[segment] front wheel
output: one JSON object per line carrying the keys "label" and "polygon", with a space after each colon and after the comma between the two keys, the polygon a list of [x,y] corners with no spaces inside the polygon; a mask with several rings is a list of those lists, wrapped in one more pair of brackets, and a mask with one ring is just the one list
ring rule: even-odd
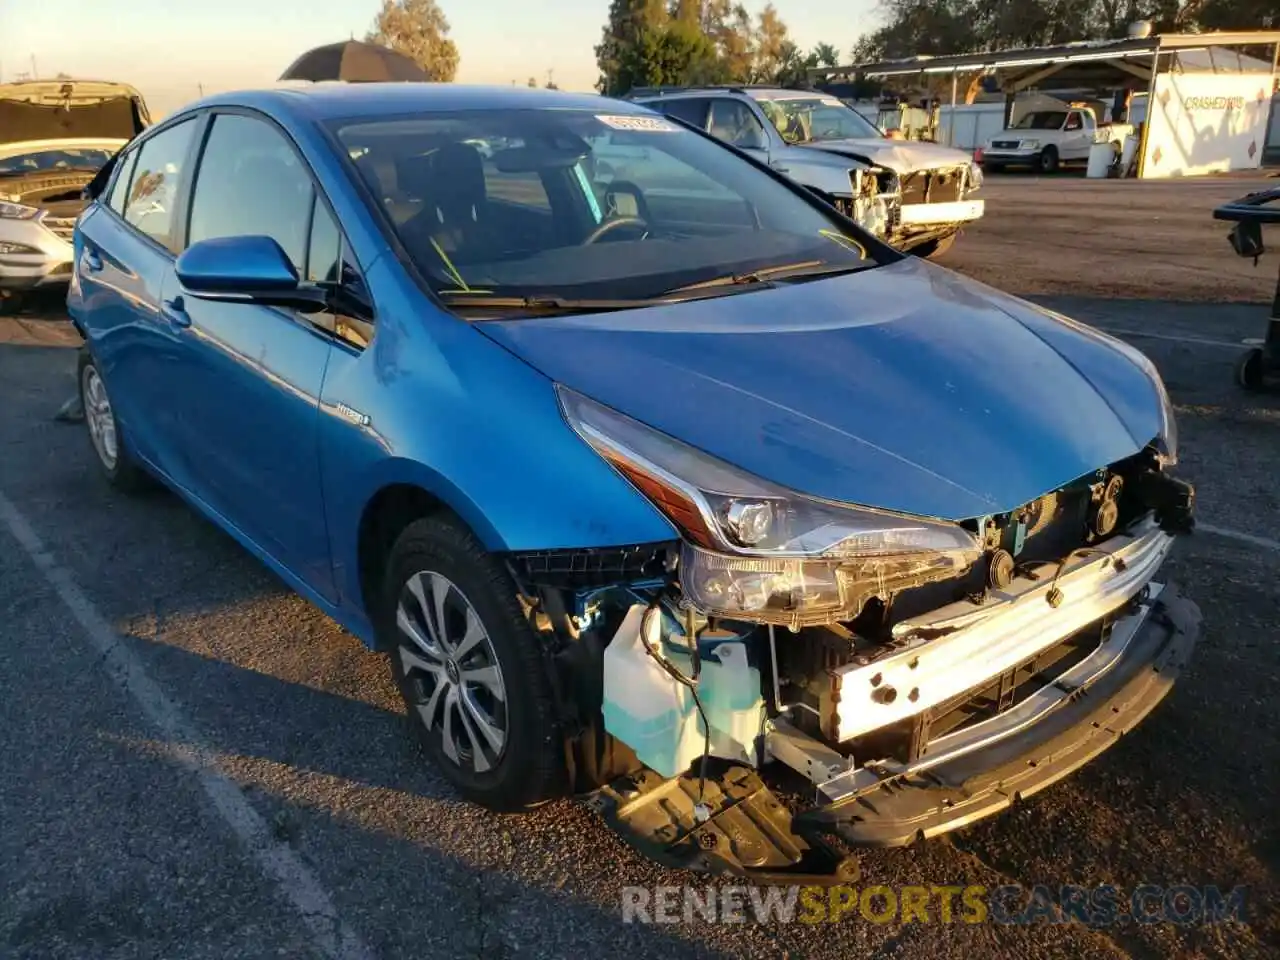
{"label": "front wheel", "polygon": [[1252,348],[1241,355],[1235,366],[1235,377],[1238,384],[1246,390],[1254,391],[1261,390],[1265,382],[1265,354],[1261,348]]}
{"label": "front wheel", "polygon": [[1059,154],[1056,148],[1052,146],[1048,146],[1043,149],[1038,158],[1038,167],[1041,173],[1050,174],[1058,170],[1060,161]]}
{"label": "front wheel", "polygon": [[448,517],[427,517],[408,526],[393,546],[387,569],[379,628],[390,654],[392,674],[406,706],[411,726],[438,770],[468,799],[495,810],[523,810],[564,792],[565,758],[542,645],[527,620],[509,574],[462,525]]}
{"label": "front wheel", "polygon": [[928,241],[915,248],[910,252],[921,258],[937,259],[945,255],[953,246],[958,234],[953,234]]}

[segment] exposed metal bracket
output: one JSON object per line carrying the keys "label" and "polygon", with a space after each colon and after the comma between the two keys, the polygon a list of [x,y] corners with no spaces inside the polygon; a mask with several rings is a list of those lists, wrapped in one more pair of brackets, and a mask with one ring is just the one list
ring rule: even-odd
{"label": "exposed metal bracket", "polygon": [[854,761],[834,750],[800,730],[784,718],[776,718],[766,724],[765,749],[767,754],[804,776],[817,786],[837,778],[854,769]]}

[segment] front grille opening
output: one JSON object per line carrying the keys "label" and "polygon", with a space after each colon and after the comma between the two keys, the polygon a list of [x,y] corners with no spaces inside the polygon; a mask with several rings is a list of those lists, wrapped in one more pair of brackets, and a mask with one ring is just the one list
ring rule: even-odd
{"label": "front grille opening", "polygon": [[939,203],[954,202],[962,199],[966,185],[967,175],[967,167],[957,167],[937,170],[916,171],[902,175],[901,182],[902,202],[906,204],[921,203]]}
{"label": "front grille opening", "polygon": [[854,756],[858,762],[887,759],[909,764],[928,754],[930,744],[947,735],[962,731],[998,716],[1021,703],[1034,693],[1055,682],[1097,650],[1111,631],[1111,619],[1105,618],[1068,637],[1046,650],[992,679],[918,715],[880,729],[841,745],[841,750]]}
{"label": "front grille opening", "polygon": [[1107,623],[1099,621],[1022,663],[981,687],[967,692],[927,712],[927,742],[968,728],[998,716],[1025,700],[1030,695],[1054,682],[1098,649],[1108,631]]}

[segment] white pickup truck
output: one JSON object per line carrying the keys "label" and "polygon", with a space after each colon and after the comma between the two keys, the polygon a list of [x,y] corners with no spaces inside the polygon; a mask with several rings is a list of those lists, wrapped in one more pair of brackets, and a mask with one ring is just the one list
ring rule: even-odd
{"label": "white pickup truck", "polygon": [[981,152],[981,163],[985,172],[997,172],[1011,166],[1031,167],[1043,173],[1053,173],[1063,163],[1087,162],[1092,146],[1099,141],[1110,141],[1118,153],[1124,137],[1132,128],[1128,125],[1111,124],[1099,125],[1094,110],[1087,105],[1074,104],[1058,109],[1041,109],[1026,113],[1011,127],[992,137]]}

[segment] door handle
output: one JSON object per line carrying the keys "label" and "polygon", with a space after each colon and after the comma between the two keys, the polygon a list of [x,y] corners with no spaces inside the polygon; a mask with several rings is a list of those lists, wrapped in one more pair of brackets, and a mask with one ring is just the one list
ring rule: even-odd
{"label": "door handle", "polygon": [[162,301],[162,311],[167,319],[176,327],[186,328],[191,326],[191,320],[185,309],[183,297],[179,295]]}
{"label": "door handle", "polygon": [[86,248],[83,258],[84,268],[90,272],[98,272],[102,270],[104,266],[101,256],[94,250]]}

